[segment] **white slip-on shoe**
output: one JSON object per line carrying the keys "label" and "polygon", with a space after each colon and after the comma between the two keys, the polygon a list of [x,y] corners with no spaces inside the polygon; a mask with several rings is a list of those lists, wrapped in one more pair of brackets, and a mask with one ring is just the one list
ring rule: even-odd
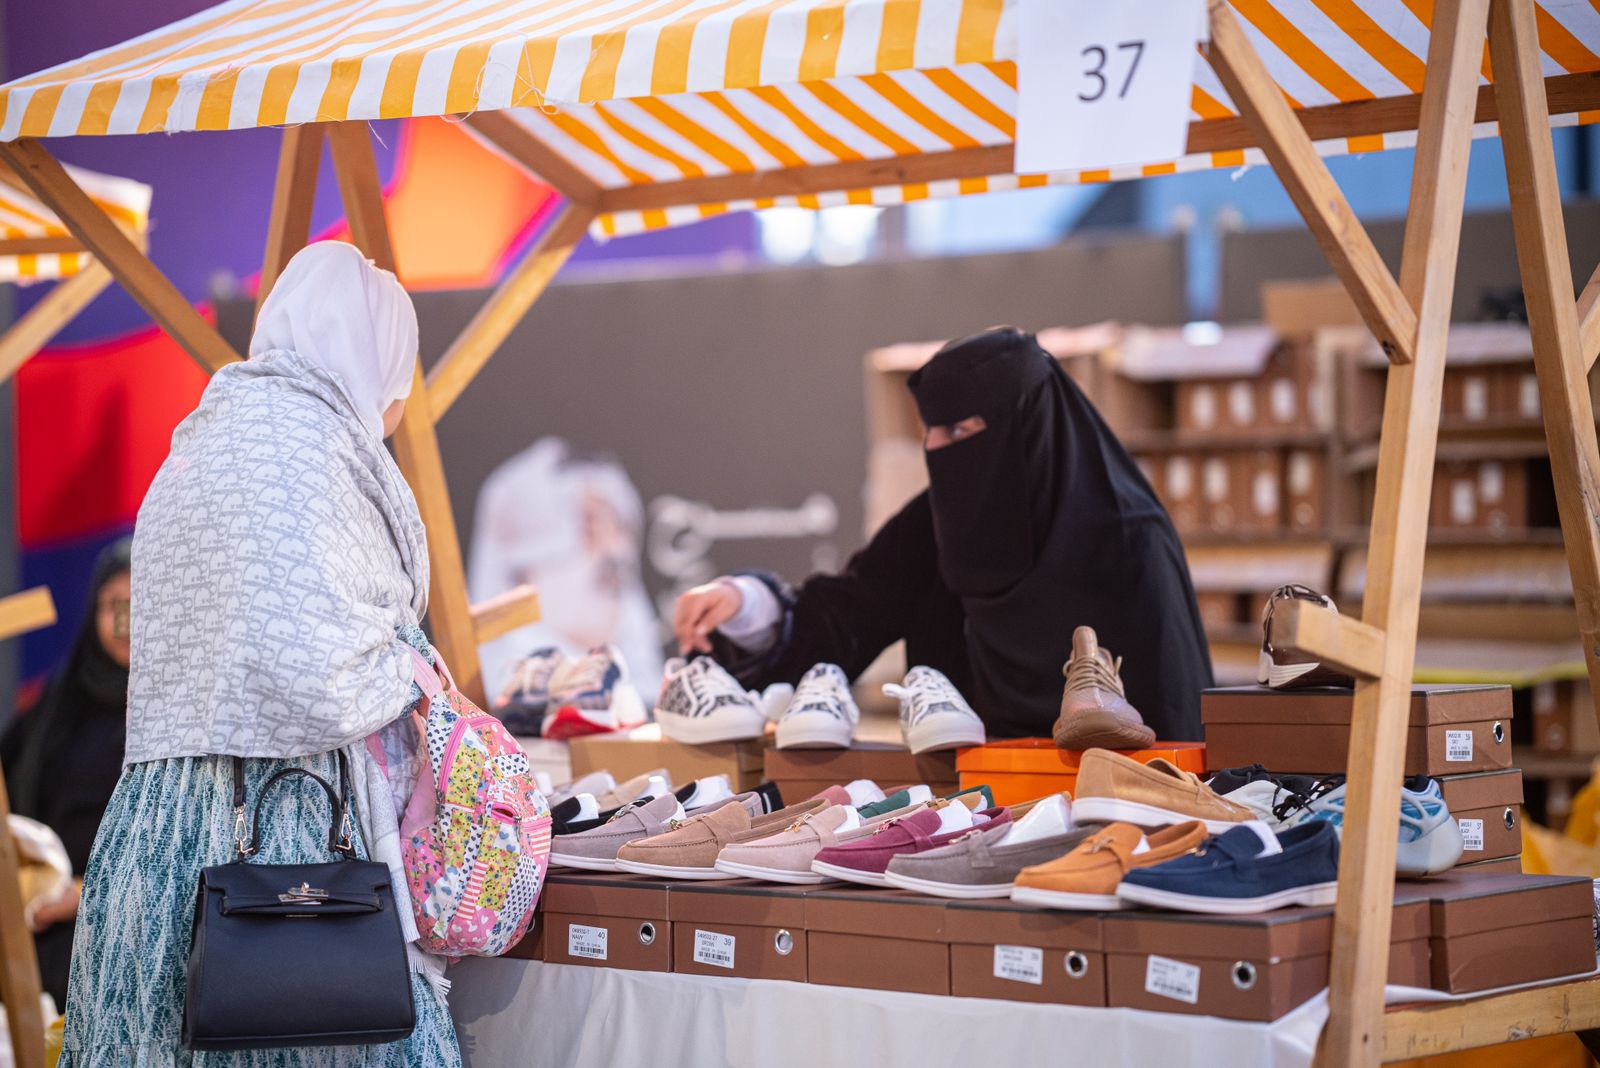
{"label": "white slip-on shoe", "polygon": [[914,755],[931,751],[983,745],[987,740],[984,724],[957,689],[941,672],[926,666],[914,666],[906,675],[902,685],[884,684],[883,693],[899,700],[901,729],[907,746]]}

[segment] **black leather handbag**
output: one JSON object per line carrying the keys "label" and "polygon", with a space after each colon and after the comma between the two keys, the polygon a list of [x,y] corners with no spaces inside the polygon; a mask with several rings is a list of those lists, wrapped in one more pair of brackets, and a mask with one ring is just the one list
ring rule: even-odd
{"label": "black leather handbag", "polygon": [[[346,763],[339,753],[340,792],[315,773],[293,767],[279,771],[264,784],[246,837],[243,761],[234,758],[235,833],[238,855],[232,863],[202,869],[187,969],[183,1043],[189,1050],[239,1050],[274,1047],[347,1045],[391,1042],[408,1036],[416,1024],[410,970],[386,864],[355,859],[348,806]],[[328,847],[339,858],[330,863],[274,865],[248,863],[259,839],[262,800],[280,780],[297,776],[312,779],[328,794],[333,814]]]}

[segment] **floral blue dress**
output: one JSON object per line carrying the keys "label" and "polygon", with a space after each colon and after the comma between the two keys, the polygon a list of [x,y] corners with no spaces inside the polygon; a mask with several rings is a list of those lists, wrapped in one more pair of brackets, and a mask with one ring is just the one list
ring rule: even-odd
{"label": "floral blue dress", "polygon": [[[275,1049],[239,1052],[190,1052],[180,1046],[187,963],[200,869],[233,860],[233,767],[229,757],[192,757],[150,761],[126,767],[102,821],[85,875],[69,985],[61,1068],[459,1068],[462,1060],[447,1005],[422,975],[412,975],[417,1027],[407,1039],[382,1045]],[[327,830],[332,815],[325,793],[313,782],[297,777],[278,784],[262,806],[258,862],[274,864],[328,861]],[[254,806],[263,784],[283,767],[300,767],[337,782],[337,760],[332,752],[304,758],[245,760],[248,804]],[[420,629],[401,636],[426,650]],[[357,834],[357,853],[365,860],[369,853]]]}

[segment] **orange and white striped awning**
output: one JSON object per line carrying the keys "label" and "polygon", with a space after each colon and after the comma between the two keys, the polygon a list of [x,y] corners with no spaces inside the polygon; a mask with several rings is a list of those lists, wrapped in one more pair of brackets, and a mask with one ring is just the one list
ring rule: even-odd
{"label": "orange and white striped awning", "polygon": [[[150,34],[0,87],[0,138],[212,129],[514,109],[521,124],[605,190],[616,191],[724,176],[967,151],[994,164],[947,181],[876,184],[740,200],[708,194],[688,206],[650,206],[650,197],[601,196],[600,232],[628,233],[736,209],[785,204],[895,203],[926,197],[1237,166],[1262,160],[1246,143],[1207,148],[1193,131],[1234,118],[1232,103],[1203,59],[1195,59],[1191,155],[1155,166],[1031,176],[1009,174],[1015,124],[1018,0],[362,0],[231,0]],[[1273,77],[1296,107],[1318,109],[1420,93],[1433,0],[1231,0]],[[1600,71],[1600,14],[1589,0],[1540,0],[1537,14],[1547,78]],[[1327,155],[1411,145],[1414,132],[1376,130],[1323,138],[1318,147]],[[1556,122],[1583,122],[1591,113],[1570,110]]]}
{"label": "orange and white striped awning", "polygon": [[[28,192],[0,180],[0,282],[15,282],[25,284],[68,277],[83,269],[92,257],[85,251],[47,251],[52,244],[77,245],[57,215]],[[141,233],[148,229],[152,187],[130,179],[110,176],[74,167],[66,168],[82,189],[110,216],[130,230]],[[35,248],[22,252],[8,251],[8,245]]]}

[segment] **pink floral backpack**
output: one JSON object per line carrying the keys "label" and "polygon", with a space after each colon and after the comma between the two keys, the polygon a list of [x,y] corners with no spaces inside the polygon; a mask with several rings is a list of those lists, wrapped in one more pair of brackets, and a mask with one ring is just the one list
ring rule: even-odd
{"label": "pink floral backpack", "polygon": [[458,691],[441,658],[437,672],[417,653],[415,678],[424,695],[413,716],[428,757],[399,825],[402,855],[422,950],[449,957],[502,955],[528,931],[549,863],[552,819],[525,755],[497,718],[482,711]]}

